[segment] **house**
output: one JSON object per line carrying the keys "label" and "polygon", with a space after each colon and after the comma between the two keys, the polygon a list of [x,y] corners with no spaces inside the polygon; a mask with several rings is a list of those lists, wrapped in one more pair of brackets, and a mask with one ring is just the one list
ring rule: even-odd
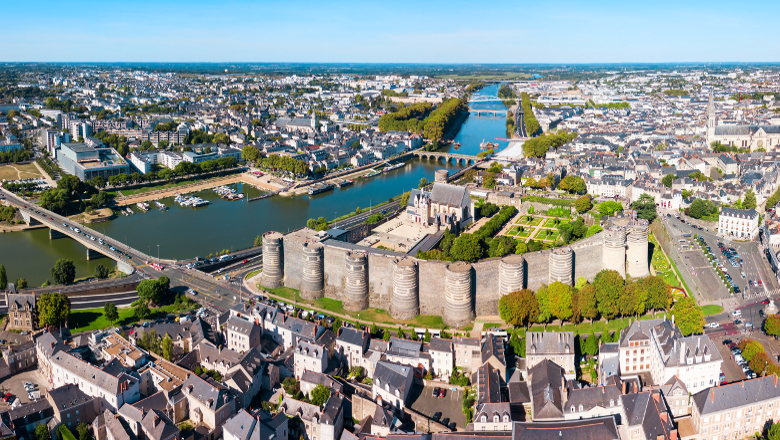
{"label": "house", "polygon": [[251,414],[244,409],[242,409],[226,422],[223,427],[223,436],[224,440],[286,440],[288,437],[289,424],[288,419],[284,413],[278,413],[274,416],[265,411],[261,410]]}
{"label": "house", "polygon": [[259,347],[254,347],[245,353],[239,358],[238,363],[229,369],[227,373],[223,378],[223,383],[236,392],[239,407],[245,408],[249,406],[254,397],[264,388],[269,390],[274,388],[279,382],[279,377],[278,368],[269,368],[270,364],[261,353]]}
{"label": "house", "polygon": [[146,363],[147,359],[147,353],[136,347],[117,333],[113,332],[103,338],[102,354],[101,359],[107,362],[113,359],[118,359],[125,367],[133,369],[138,369]]}
{"label": "house", "polygon": [[228,348],[240,353],[247,352],[252,348],[260,345],[261,331],[260,326],[252,322],[232,316],[228,319],[225,332],[228,345]]}
{"label": "house", "polygon": [[319,373],[324,373],[328,365],[328,360],[327,349],[321,346],[301,340],[295,349],[294,356],[294,372],[296,379],[300,379],[304,371],[309,370]]}
{"label": "house", "polygon": [[575,373],[574,356],[574,336],[573,332],[530,332],[526,337],[526,368],[529,370],[546,359],[554,361],[558,365],[562,367],[566,373],[568,379],[573,379]]}
{"label": "house", "polygon": [[622,382],[617,376],[611,376],[604,385],[594,386],[584,388],[580,387],[577,381],[567,381],[567,397],[564,407],[564,418],[568,420],[603,417],[602,416],[619,414],[621,410],[621,397],[626,390],[627,386],[627,382]]}
{"label": "house", "polygon": [[91,423],[99,413],[99,400],[81,391],[76,385],[68,384],[48,391],[45,398],[50,404],[54,414],[54,418],[57,422],[65,425],[70,429],[74,429],[81,423]]}
{"label": "house", "polygon": [[503,382],[500,371],[492,366],[490,363],[486,363],[477,370],[477,401],[474,419],[474,431],[510,431],[512,421],[510,403],[503,398],[507,393],[502,393],[502,389],[506,386]]}
{"label": "house", "polygon": [[621,396],[622,403],[621,408],[621,419],[630,439],[637,438],[651,440],[677,440],[678,432],[662,396],[659,390],[650,390]]}
{"label": "house", "polygon": [[336,392],[342,393],[343,389],[342,384],[330,376],[327,375],[306,370],[303,373],[299,381],[300,391],[306,395],[310,395],[311,391],[319,385],[323,385]]}
{"label": "house", "polygon": [[339,330],[335,343],[335,354],[338,360],[344,364],[349,368],[362,365],[363,356],[369,346],[370,338],[368,332],[354,328],[342,326]]}
{"label": "house", "polygon": [[432,360],[431,371],[444,381],[449,380],[454,364],[454,346],[452,340],[435,337],[430,340],[427,348]]}
{"label": "house", "polygon": [[300,419],[304,427],[305,432],[301,433],[295,432],[290,432],[293,438],[298,438],[305,433],[304,438],[312,439],[329,439],[338,440],[343,430],[343,397],[338,394],[332,394],[323,407],[300,401],[285,396],[279,407],[279,411],[289,417],[296,417]]}
{"label": "house", "polygon": [[[107,408],[93,420],[91,425],[94,438],[97,440],[133,440],[137,438],[134,433],[124,426],[117,416],[109,410]],[[132,433],[134,437],[130,437]]]}
{"label": "house", "polygon": [[681,381],[677,376],[673,376],[663,385],[655,387],[660,390],[672,415],[675,417],[681,417],[690,414],[691,406],[691,396],[684,382]]}
{"label": "house", "polygon": [[[30,294],[25,294],[11,293],[5,292],[5,301],[8,307],[8,317],[6,330],[19,330],[31,332],[37,329],[36,299],[34,293]],[[13,286],[9,287],[15,292]]]}
{"label": "house", "polygon": [[466,337],[454,337],[453,342],[455,366],[461,368],[467,372],[474,372],[482,365],[481,348],[480,340]]}
{"label": "house", "polygon": [[37,364],[38,360],[35,343],[32,341],[28,341],[18,345],[7,345],[2,347],[1,351],[3,356],[3,360],[7,363],[10,375],[28,368]]}
{"label": "house", "polygon": [[385,361],[378,362],[373,376],[372,393],[374,400],[381,399],[395,407],[397,409],[401,410],[405,407],[405,403],[412,388],[413,370],[412,366]]}
{"label": "house", "polygon": [[202,424],[214,431],[214,438],[218,437],[222,426],[237,410],[234,396],[230,393],[228,388],[210,378],[206,380],[194,374],[190,374],[185,381],[182,388],[189,404],[190,419],[197,424]]}
{"label": "house", "polygon": [[528,380],[531,399],[532,416],[534,421],[564,420],[563,405],[567,399],[565,394],[567,391],[565,386],[564,369],[549,359],[543,359],[541,362],[528,369]]}
{"label": "house", "polygon": [[416,368],[420,365],[426,371],[430,369],[431,363],[431,355],[422,351],[422,342],[391,337],[389,347],[385,352],[386,360],[410,366]]}
{"label": "house", "polygon": [[47,425],[54,417],[54,411],[49,401],[44,398],[36,402],[31,402],[5,412],[1,414],[3,424],[11,429],[18,440],[33,440],[36,438],[34,434],[35,427],[39,424]]}
{"label": "house", "polygon": [[500,372],[501,376],[504,380],[507,380],[506,371],[506,360],[503,339],[495,335],[489,334],[486,337],[481,349],[481,366],[488,364]]}

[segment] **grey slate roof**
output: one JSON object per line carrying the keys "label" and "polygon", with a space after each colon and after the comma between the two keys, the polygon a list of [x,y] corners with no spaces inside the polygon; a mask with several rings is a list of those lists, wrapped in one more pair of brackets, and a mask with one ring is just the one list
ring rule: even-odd
{"label": "grey slate roof", "polygon": [[400,395],[402,396],[406,395],[406,378],[413,374],[412,367],[392,362],[385,361],[381,361],[376,364],[374,375],[374,383],[377,384],[377,379],[379,382],[379,386],[384,388],[386,384],[389,385],[389,392],[394,393],[397,389]]}
{"label": "grey slate roof", "polygon": [[339,330],[337,338],[337,341],[362,347],[367,344],[369,336],[365,331],[349,327],[344,327],[342,326]]}
{"label": "grey slate roof", "polygon": [[562,386],[563,388],[563,368],[548,359],[545,359],[530,369],[528,374],[529,376],[531,395],[532,412],[534,420],[544,419],[559,418],[563,418]]}
{"label": "grey slate roof", "polygon": [[704,415],[729,410],[729,409],[780,397],[780,389],[777,376],[771,375],[729,384],[702,390],[693,396],[693,404],[697,407],[699,414]]}
{"label": "grey slate roof", "polygon": [[124,382],[129,382],[134,383],[139,380],[122,372],[119,376],[114,376],[106,372],[63,351],[58,351],[51,359],[52,363],[60,366],[74,375],[77,375],[85,381],[116,394],[120,393],[120,384]]}
{"label": "grey slate roof", "polygon": [[754,209],[746,210],[742,210],[730,208],[722,208],[720,215],[734,218],[747,219],[752,219],[757,217],[758,213]]}
{"label": "grey slate roof", "polygon": [[528,332],[526,339],[526,351],[527,355],[534,354],[546,355],[569,354],[574,354],[574,336],[573,332]]}
{"label": "grey slate roof", "polygon": [[505,351],[504,347],[503,340],[498,337],[494,335],[490,335],[486,337],[485,342],[482,347],[481,353],[482,359],[482,363],[487,362],[493,355],[504,365],[506,365]]}
{"label": "grey slate roof", "polygon": [[623,422],[629,427],[639,426],[641,425],[645,433],[646,438],[657,439],[659,435],[666,439],[671,438],[670,433],[674,428],[671,416],[664,400],[661,395],[659,390],[655,390],[623,395],[621,398],[623,402],[626,418]]}
{"label": "grey slate roof", "polygon": [[512,440],[620,440],[619,433],[613,416],[579,420],[552,422],[514,422],[512,430]]}
{"label": "grey slate roof", "polygon": [[433,337],[430,341],[428,345],[428,350],[431,351],[443,352],[452,353],[453,351],[453,344],[452,340],[448,339],[444,339]]}

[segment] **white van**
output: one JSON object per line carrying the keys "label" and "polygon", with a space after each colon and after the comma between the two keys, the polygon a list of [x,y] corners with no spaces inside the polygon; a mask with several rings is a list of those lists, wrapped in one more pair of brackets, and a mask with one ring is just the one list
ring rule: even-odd
{"label": "white van", "polygon": [[227,255],[224,255],[219,258],[220,261],[223,261],[231,259],[231,256]]}

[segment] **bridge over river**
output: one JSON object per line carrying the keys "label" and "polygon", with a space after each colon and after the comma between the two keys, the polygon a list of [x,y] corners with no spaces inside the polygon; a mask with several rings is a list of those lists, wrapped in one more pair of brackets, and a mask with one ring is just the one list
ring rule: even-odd
{"label": "bridge over river", "polygon": [[433,159],[438,160],[444,158],[445,162],[453,161],[457,164],[463,163],[465,165],[473,165],[482,162],[484,159],[475,156],[455,153],[438,152],[434,151],[415,150],[412,154],[422,159]]}
{"label": "bridge over river", "polygon": [[105,257],[115,260],[118,268],[122,273],[131,274],[135,272],[135,264],[142,265],[146,261],[156,260],[120,242],[102,234],[83,225],[19,198],[14,194],[4,189],[0,189],[1,193],[5,196],[7,202],[19,208],[21,214],[27,224],[32,225],[42,224],[50,229],[50,239],[69,237],[77,241],[87,248],[87,260]]}

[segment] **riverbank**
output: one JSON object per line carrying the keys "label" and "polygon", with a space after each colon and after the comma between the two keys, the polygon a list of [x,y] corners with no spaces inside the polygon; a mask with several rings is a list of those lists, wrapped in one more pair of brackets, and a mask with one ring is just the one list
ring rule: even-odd
{"label": "riverbank", "polygon": [[450,129],[446,132],[442,138],[443,141],[451,142],[457,135],[463,125],[470,114],[470,110],[462,111]]}
{"label": "riverbank", "polygon": [[[270,182],[269,178],[258,177],[250,173],[242,173],[226,177],[219,177],[206,180],[199,182],[186,184],[177,186],[173,186],[127,196],[118,197],[115,200],[115,206],[126,206],[148,201],[157,200],[168,197],[173,197],[177,194],[184,194],[201,191],[215,187],[237,183],[243,183],[255,186],[272,192],[281,188]],[[120,190],[117,194],[121,194]]]}

